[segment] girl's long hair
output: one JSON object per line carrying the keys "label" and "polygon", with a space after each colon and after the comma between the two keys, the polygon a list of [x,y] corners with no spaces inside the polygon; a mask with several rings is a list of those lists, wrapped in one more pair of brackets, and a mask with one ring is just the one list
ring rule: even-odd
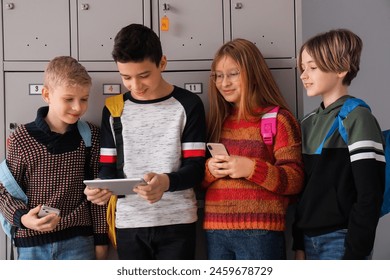
{"label": "girl's long hair", "polygon": [[[271,106],[278,106],[288,110],[288,106],[280,91],[264,58],[257,46],[245,39],[234,39],[221,47],[216,53],[211,66],[211,71],[214,72],[217,63],[225,57],[229,57],[235,61],[239,68],[242,94],[238,111],[239,119],[244,119],[248,120],[253,118],[260,119],[263,113],[259,108]],[[219,142],[223,123],[233,106],[233,104],[227,102],[219,92],[210,75],[208,96],[209,98],[209,110],[207,120],[208,138],[208,142]]]}

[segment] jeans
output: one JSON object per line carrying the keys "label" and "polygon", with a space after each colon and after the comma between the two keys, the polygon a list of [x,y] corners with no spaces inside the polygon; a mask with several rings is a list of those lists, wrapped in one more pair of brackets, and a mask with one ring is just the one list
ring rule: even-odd
{"label": "jeans", "polygon": [[304,237],[304,243],[306,259],[309,260],[339,260],[343,259],[344,254],[345,250],[345,240],[347,232],[347,229],[342,229],[325,234],[317,236],[310,237],[306,235]]}
{"label": "jeans", "polygon": [[192,223],[190,224],[183,224],[162,226],[139,228],[116,229],[117,239],[117,250],[119,259],[124,260],[193,260],[195,256],[196,228],[196,223]]}
{"label": "jeans", "polygon": [[208,246],[208,258],[212,260],[275,260],[286,259],[286,254],[284,232],[264,230],[207,230],[206,234]]}
{"label": "jeans", "polygon": [[78,236],[73,238],[69,239],[46,244],[37,246],[29,247],[18,247],[17,250],[18,256],[18,260],[92,260],[96,259],[95,255],[95,251],[94,240],[93,236]]}

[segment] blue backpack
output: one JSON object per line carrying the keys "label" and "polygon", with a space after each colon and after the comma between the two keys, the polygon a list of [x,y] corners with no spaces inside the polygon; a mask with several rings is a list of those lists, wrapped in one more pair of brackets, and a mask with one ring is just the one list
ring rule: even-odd
{"label": "blue backpack", "polygon": [[[11,195],[15,198],[21,200],[27,205],[28,199],[26,195],[16,181],[8,168],[7,163],[6,165],[6,160],[3,160],[0,165],[0,181]],[[86,122],[79,120],[77,124],[78,126],[79,132],[82,137],[84,142],[87,149],[87,162],[89,162],[89,151],[92,144],[92,140],[90,127]],[[0,213],[0,222],[3,229],[7,236],[12,240],[14,235],[15,228],[5,219],[2,213]]]}
{"label": "blue backpack", "polygon": [[[337,128],[345,143],[348,143],[348,136],[344,126],[343,125],[343,121],[351,111],[353,111],[357,106],[361,106],[370,109],[370,108],[363,100],[356,98],[348,98],[345,102],[331,127],[324,139],[314,154],[321,154],[322,149],[325,142],[335,131]],[[386,165],[385,172],[385,189],[384,193],[383,202],[380,215],[381,217],[385,215],[390,212],[390,130],[382,131],[385,140],[384,147],[384,152],[386,161]]]}

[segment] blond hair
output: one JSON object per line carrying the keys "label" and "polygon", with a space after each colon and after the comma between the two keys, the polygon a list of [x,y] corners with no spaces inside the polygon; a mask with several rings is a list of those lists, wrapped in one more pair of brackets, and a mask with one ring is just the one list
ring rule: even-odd
{"label": "blond hair", "polygon": [[44,86],[51,89],[61,86],[68,87],[74,87],[78,86],[85,87],[90,87],[92,83],[91,78],[87,71],[85,67],[80,64],[77,60],[69,56],[58,56],[51,60],[47,66],[44,75]]}

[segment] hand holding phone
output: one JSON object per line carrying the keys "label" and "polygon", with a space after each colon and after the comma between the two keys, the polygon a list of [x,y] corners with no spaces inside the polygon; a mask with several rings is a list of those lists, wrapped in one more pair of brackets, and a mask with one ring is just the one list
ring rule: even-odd
{"label": "hand holding phone", "polygon": [[38,214],[38,217],[41,218],[46,216],[52,213],[54,213],[58,216],[60,216],[60,210],[56,208],[45,205],[42,205],[40,210]]}
{"label": "hand holding phone", "polygon": [[221,143],[207,143],[207,147],[209,151],[213,158],[214,157],[217,155],[229,155],[229,154],[225,146]]}

